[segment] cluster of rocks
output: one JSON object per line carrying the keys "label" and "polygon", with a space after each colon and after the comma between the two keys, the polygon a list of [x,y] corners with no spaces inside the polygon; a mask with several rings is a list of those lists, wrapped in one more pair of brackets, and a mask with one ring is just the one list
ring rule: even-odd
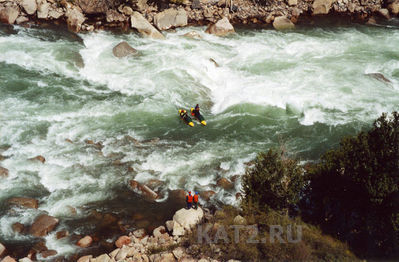
{"label": "cluster of rocks", "polygon": [[218,261],[205,257],[199,260],[193,258],[183,246],[179,245],[184,239],[186,233],[191,231],[193,227],[202,221],[204,217],[204,211],[200,208],[196,209],[182,209],[177,211],[171,220],[167,221],[164,226],[160,226],[154,229],[152,234],[147,234],[145,229],[139,229],[127,235],[121,236],[115,242],[116,249],[109,253],[100,255],[94,258],[92,255],[81,256],[77,262],[114,262],[123,261],[127,262],[134,261],[149,261],[154,262],[163,261],[167,262],[172,261],[199,261],[203,262],[210,261]]}
{"label": "cluster of rocks", "polygon": [[[161,6],[157,6],[155,1],[150,4],[145,0],[135,0],[123,2],[119,0],[78,0],[74,1],[64,0],[0,0],[0,21],[7,24],[47,21],[65,21],[71,31],[77,32],[81,30],[88,31],[99,29],[120,27],[126,29],[130,26],[142,34],[157,39],[164,39],[162,31],[190,25],[218,24],[230,32],[234,31],[228,21],[234,24],[272,24],[275,29],[284,30],[294,28],[300,16],[315,16],[331,14],[344,15],[372,23],[377,16],[388,19],[392,16],[397,16],[399,12],[399,0],[290,0],[259,3],[263,1],[245,0],[199,0],[171,1]],[[214,26],[207,31],[219,35],[225,35],[225,33],[219,34]]]}

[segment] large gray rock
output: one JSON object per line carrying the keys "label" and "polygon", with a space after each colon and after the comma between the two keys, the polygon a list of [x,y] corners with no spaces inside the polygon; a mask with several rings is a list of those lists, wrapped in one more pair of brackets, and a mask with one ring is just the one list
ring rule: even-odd
{"label": "large gray rock", "polygon": [[20,3],[20,4],[24,9],[27,14],[32,15],[37,11],[37,4],[35,0],[22,0]]}
{"label": "large gray rock", "polygon": [[6,7],[0,7],[0,22],[10,24],[14,24],[15,21],[19,15],[19,10],[17,6],[8,6]]}
{"label": "large gray rock", "polygon": [[141,34],[144,36],[153,38],[158,39],[164,39],[165,37],[147,21],[140,13],[135,11],[132,15],[131,18],[131,27],[136,29]]}
{"label": "large gray rock", "polygon": [[216,22],[216,23],[209,26],[208,27],[205,32],[211,34],[213,34],[219,36],[225,36],[235,32],[234,27],[230,24],[229,20],[225,17],[220,20]]}
{"label": "large gray rock", "polygon": [[49,3],[45,0],[38,0],[37,14],[37,18],[42,19],[47,19],[50,8],[50,3]]}
{"label": "large gray rock", "polygon": [[199,206],[198,209],[187,209],[183,208],[179,210],[174,214],[173,219],[174,222],[180,224],[183,228],[188,230],[190,229],[199,223],[202,219],[204,215],[203,211]]}
{"label": "large gray rock", "polygon": [[277,30],[290,30],[295,28],[295,26],[287,17],[283,16],[278,16],[280,17],[276,17],[273,22],[273,27]]}
{"label": "large gray rock", "polygon": [[178,27],[186,26],[188,17],[187,16],[187,12],[183,9],[175,10],[177,9],[171,8],[166,10],[155,15],[154,19],[154,23],[159,30],[166,30],[171,28]]}
{"label": "large gray rock", "polygon": [[68,27],[69,30],[75,32],[79,32],[81,28],[83,23],[86,19],[84,15],[82,13],[78,8],[69,8],[71,9],[67,9],[66,15],[67,19],[67,23]]}
{"label": "large gray rock", "polygon": [[331,8],[332,4],[335,1],[333,0],[315,0],[313,3],[312,8],[313,6],[313,15],[321,15],[328,14]]}
{"label": "large gray rock", "polygon": [[44,214],[37,217],[31,227],[29,233],[34,236],[39,237],[45,236],[55,228],[58,224],[59,220],[56,218]]}

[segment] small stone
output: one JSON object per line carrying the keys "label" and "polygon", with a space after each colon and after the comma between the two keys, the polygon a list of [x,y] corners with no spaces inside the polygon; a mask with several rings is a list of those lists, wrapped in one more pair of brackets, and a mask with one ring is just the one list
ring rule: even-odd
{"label": "small stone", "polygon": [[103,254],[99,256],[94,259],[91,259],[90,262],[110,262],[112,261],[108,255],[107,254]]}
{"label": "small stone", "polygon": [[50,232],[58,225],[59,221],[57,218],[44,214],[39,216],[35,219],[35,220],[30,229],[30,234],[34,236],[39,237],[45,236]]}
{"label": "small stone", "polygon": [[60,231],[56,233],[56,237],[57,239],[61,239],[67,237],[69,234],[69,232],[65,230],[61,231]]}
{"label": "small stone", "polygon": [[117,261],[124,260],[126,258],[129,251],[130,247],[126,246],[123,246],[119,251],[116,256],[115,259]]}
{"label": "small stone", "polygon": [[[14,223],[12,226],[12,228],[15,233],[19,233],[23,232],[25,227],[24,226],[22,223],[16,222],[18,223]],[[0,255],[1,257],[1,253]]]}
{"label": "small stone", "polygon": [[183,35],[184,36],[188,38],[196,39],[200,39],[202,38],[200,34],[198,32],[194,31],[191,31]]}
{"label": "small stone", "polygon": [[291,6],[296,6],[297,4],[297,0],[288,0],[288,5]]}
{"label": "small stone", "polygon": [[83,248],[89,247],[92,244],[93,240],[91,236],[86,236],[84,237],[77,242],[77,245]]}
{"label": "small stone", "polygon": [[133,233],[133,235],[137,238],[143,238],[146,234],[145,229],[137,229],[139,230],[135,230]]}
{"label": "small stone", "polygon": [[90,262],[90,260],[94,257],[91,255],[88,255],[81,257],[76,261],[79,262]]}
{"label": "small stone", "polygon": [[9,199],[8,198],[7,202],[12,205],[15,205],[21,207],[37,209],[38,207],[38,200],[30,198],[18,197],[14,197]]}
{"label": "small stone", "polygon": [[131,243],[131,238],[127,236],[122,236],[120,237],[119,237],[117,241],[115,243],[116,247],[120,248],[125,245],[127,245]]}
{"label": "small stone", "polygon": [[153,230],[153,233],[154,237],[160,237],[163,233],[167,232],[166,231],[164,226],[160,226],[156,228]]}
{"label": "small stone", "polygon": [[234,218],[233,223],[236,225],[246,225],[247,222],[245,218],[239,215],[238,215]]}
{"label": "small stone", "polygon": [[9,170],[5,168],[0,166],[0,177],[7,177],[9,173]]}
{"label": "small stone", "polygon": [[43,251],[40,253],[43,258],[46,258],[51,256],[55,256],[57,253],[57,251],[53,250],[45,250],[47,251]]}

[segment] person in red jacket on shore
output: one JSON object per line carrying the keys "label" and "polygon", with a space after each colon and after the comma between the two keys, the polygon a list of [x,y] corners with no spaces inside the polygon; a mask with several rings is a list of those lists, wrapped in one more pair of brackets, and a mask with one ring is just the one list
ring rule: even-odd
{"label": "person in red jacket on shore", "polygon": [[193,197],[193,201],[194,209],[197,209],[198,207],[198,199],[199,195],[198,192],[195,192],[195,193]]}
{"label": "person in red jacket on shore", "polygon": [[187,209],[190,209],[192,206],[193,200],[193,196],[191,195],[191,191],[189,191],[187,196],[186,197]]}

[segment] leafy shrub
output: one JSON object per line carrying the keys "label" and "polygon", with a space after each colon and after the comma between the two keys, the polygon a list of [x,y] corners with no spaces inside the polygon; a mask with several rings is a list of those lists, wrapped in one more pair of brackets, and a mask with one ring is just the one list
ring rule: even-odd
{"label": "leafy shrub", "polygon": [[347,137],[342,140],[338,149],[330,151],[323,155],[320,163],[310,168],[307,175],[309,183],[306,192],[306,197],[303,202],[304,216],[313,223],[320,224],[324,231],[348,242],[359,255],[366,257],[386,257],[391,258],[399,256],[399,142],[399,114],[395,112],[389,117],[384,114],[374,122],[372,129],[368,132],[362,132],[354,137]]}

